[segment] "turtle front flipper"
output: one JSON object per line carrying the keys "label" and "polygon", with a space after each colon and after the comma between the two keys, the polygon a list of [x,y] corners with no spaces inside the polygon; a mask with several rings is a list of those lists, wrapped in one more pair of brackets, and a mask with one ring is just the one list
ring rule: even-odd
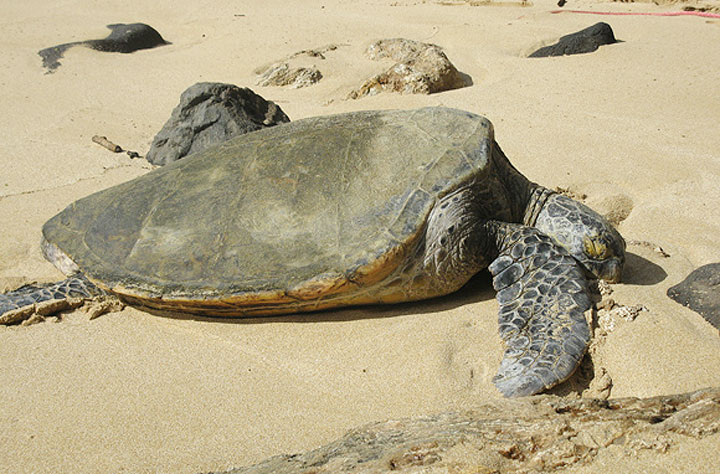
{"label": "turtle front flipper", "polygon": [[36,304],[52,300],[67,300],[77,298],[90,298],[105,294],[103,290],[97,287],[83,275],[79,274],[58,282],[47,284],[30,284],[0,295],[0,324],[15,324],[25,319],[33,313]]}
{"label": "turtle front flipper", "polygon": [[519,225],[495,222],[498,256],[489,267],[499,303],[499,332],[507,347],[497,374],[493,380],[497,387],[505,396],[512,397],[530,395],[551,387],[567,379],[575,370],[585,353],[590,339],[590,330],[584,314],[592,305],[583,271],[577,261],[564,249],[536,229]]}

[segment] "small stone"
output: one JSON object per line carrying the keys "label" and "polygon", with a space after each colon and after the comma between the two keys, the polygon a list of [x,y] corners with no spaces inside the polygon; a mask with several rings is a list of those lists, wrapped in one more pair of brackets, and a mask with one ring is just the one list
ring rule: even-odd
{"label": "small stone", "polygon": [[597,281],[597,285],[600,295],[604,297],[609,295],[613,293],[613,290],[611,285],[605,280],[601,279]]}
{"label": "small stone", "polygon": [[621,318],[627,321],[631,321],[635,320],[640,313],[644,311],[649,311],[644,305],[640,305],[624,306],[621,305],[612,309],[611,312],[612,316]]}
{"label": "small stone", "polygon": [[315,84],[321,80],[323,76],[319,69],[315,65],[307,66],[295,66],[299,58],[307,57],[322,60],[326,59],[325,54],[338,49],[338,45],[333,44],[329,44],[322,47],[306,50],[301,50],[273,63],[255,69],[255,74],[259,75],[256,85],[265,87],[270,86],[289,86],[292,88],[298,88],[307,87]]}
{"label": "small stone", "polygon": [[606,335],[612,333],[616,327],[616,321],[612,316],[609,311],[600,311],[598,314],[598,325],[601,331],[601,335]]}
{"label": "small stone", "polygon": [[309,86],[319,82],[322,77],[321,72],[315,67],[303,67],[291,68],[288,63],[283,62],[274,64],[262,73],[256,83],[256,85],[265,87],[268,86],[289,86],[292,88],[300,88]]}
{"label": "small stone", "polygon": [[597,318],[599,328],[606,334],[612,333],[617,326],[618,320],[631,321],[635,320],[640,313],[649,310],[645,306],[640,304],[629,306],[618,304],[613,299],[609,298],[602,301],[597,305],[598,309],[598,314]]}

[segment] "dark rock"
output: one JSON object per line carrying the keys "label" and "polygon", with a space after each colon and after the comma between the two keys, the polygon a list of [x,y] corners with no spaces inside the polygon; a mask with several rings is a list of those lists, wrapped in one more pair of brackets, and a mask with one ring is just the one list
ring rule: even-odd
{"label": "dark rock", "polygon": [[67,49],[74,46],[86,46],[98,51],[111,52],[130,53],[142,49],[147,49],[162,45],[169,44],[155,29],[146,24],[139,23],[131,24],[112,24],[107,26],[111,31],[110,35],[103,39],[66,43],[41,50],[37,53],[43,58],[43,66],[51,73],[61,65],[59,60]]}
{"label": "dark rock", "polygon": [[112,24],[107,26],[111,31],[110,35],[104,39],[96,40],[89,40],[85,42],[91,48],[99,51],[110,52],[130,53],[142,49],[149,49],[161,45],[168,44],[156,30],[147,24],[139,23],[132,24]]}
{"label": "dark rock", "polygon": [[617,41],[614,36],[612,29],[607,23],[601,22],[575,33],[561,37],[556,44],[541,48],[531,54],[529,57],[533,58],[554,56],[558,56],[587,53],[595,51],[602,45],[616,43]]}
{"label": "dark rock", "polygon": [[231,84],[215,83],[197,83],[182,93],[180,101],[163,127],[155,137],[145,159],[156,165],[164,165],[205,149],[212,145],[222,142],[234,136],[254,131],[291,120],[275,103],[267,101],[247,88],[241,88]]}
{"label": "dark rock", "polygon": [[711,324],[720,330],[720,263],[711,263],[698,268],[692,272],[680,283],[668,289],[667,294],[670,298],[700,314]]}

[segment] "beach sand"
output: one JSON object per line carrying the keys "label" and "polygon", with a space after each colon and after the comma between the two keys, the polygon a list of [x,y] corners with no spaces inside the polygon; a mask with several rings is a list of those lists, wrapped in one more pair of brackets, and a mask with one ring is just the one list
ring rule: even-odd
{"label": "beach sand", "polygon": [[[414,1],[347,0],[236,2],[138,1],[113,2],[28,0],[0,5],[0,42],[4,55],[0,76],[0,291],[33,281],[55,281],[63,276],[42,257],[39,247],[41,224],[74,200],[149,172],[149,163],[107,151],[90,140],[96,133],[143,155],[187,87],[201,81],[226,82],[249,88],[279,105],[292,119],[357,110],[447,105],[485,115],[495,124],[496,138],[514,165],[533,181],[587,195],[586,202],[597,210],[627,215],[618,228],[630,245],[625,280],[612,288],[618,304],[646,306],[634,321],[622,321],[595,349],[594,367],[603,367],[612,380],[611,397],[671,394],[720,384],[720,335],[702,317],[670,300],[664,293],[698,266],[720,260],[720,85],[720,19],[685,16],[600,16],[556,11],[554,1],[473,6]],[[497,329],[497,306],[487,273],[479,275],[460,293],[432,301],[388,307],[358,308],[299,316],[243,320],[204,320],[155,316],[130,308],[91,321],[80,311],[66,315],[58,322],[0,329],[0,472],[70,472],[195,473],[254,463],[272,455],[303,451],[331,441],[357,425],[385,419],[470,408],[499,395],[491,381],[503,352]],[[372,41],[395,36],[439,44],[458,69],[472,78],[473,86],[431,95],[380,94],[354,101],[344,97],[383,65],[364,60],[362,50]],[[719,433],[702,440],[682,443],[661,454],[651,449],[636,456],[610,449],[583,468],[587,472],[662,470],[666,472],[710,472],[716,468]],[[36,51],[56,44],[107,36],[106,23],[149,23],[173,44],[129,54],[107,54],[80,47],[68,49],[57,72],[46,75]],[[314,62],[325,76],[317,85],[300,89],[256,87],[254,69],[295,52],[332,43],[340,47]],[[594,53],[560,58],[526,59],[528,52],[600,21],[609,22],[621,43],[602,47]],[[570,0],[565,9],[629,12],[679,11],[683,5],[625,4]]]}

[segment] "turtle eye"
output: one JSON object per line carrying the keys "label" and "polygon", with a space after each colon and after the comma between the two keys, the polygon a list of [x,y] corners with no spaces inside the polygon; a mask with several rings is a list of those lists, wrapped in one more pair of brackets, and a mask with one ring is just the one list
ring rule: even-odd
{"label": "turtle eye", "polygon": [[584,248],[586,255],[593,259],[598,260],[602,260],[610,257],[611,252],[610,251],[606,244],[601,241],[590,238],[586,236],[583,239]]}

